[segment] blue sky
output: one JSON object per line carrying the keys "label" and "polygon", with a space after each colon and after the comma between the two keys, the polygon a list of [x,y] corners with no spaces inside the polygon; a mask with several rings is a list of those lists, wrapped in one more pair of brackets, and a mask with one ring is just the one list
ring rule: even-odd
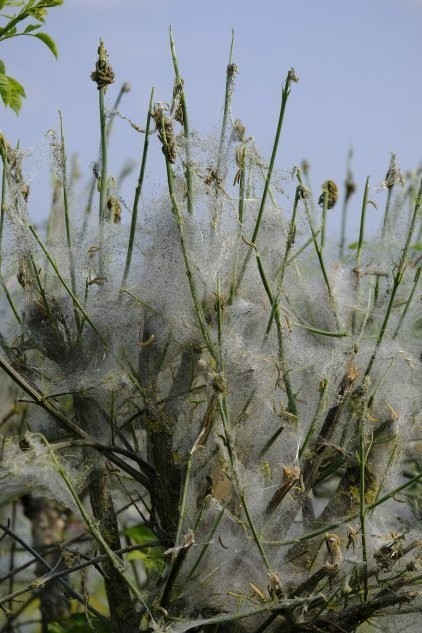
{"label": "blue sky", "polygon": [[[384,178],[391,150],[395,152],[402,169],[415,169],[421,162],[422,44],[422,0],[263,0],[256,2],[233,0],[178,0],[65,0],[63,7],[51,10],[45,30],[55,38],[60,51],[58,62],[37,40],[23,38],[2,44],[1,56],[9,73],[24,84],[28,96],[19,117],[2,110],[1,128],[12,144],[35,148],[30,175],[33,180],[32,214],[41,218],[48,209],[48,176],[45,163],[36,161],[36,153],[44,151],[40,142],[45,132],[58,124],[58,108],[63,113],[68,155],[78,153],[82,172],[88,177],[90,162],[96,158],[99,138],[97,90],[90,77],[100,36],[104,39],[117,79],[107,94],[112,103],[122,82],[129,81],[132,89],[122,104],[120,111],[143,126],[152,84],[158,100],[171,100],[173,74],[168,41],[169,24],[173,27],[181,73],[184,78],[192,126],[204,134],[217,127],[221,118],[226,69],[232,26],[235,32],[234,60],[239,67],[232,108],[234,118],[240,117],[266,158],[272,146],[279,108],[282,83],[289,68],[293,66],[301,81],[293,87],[287,110],[277,166],[286,171],[306,158],[310,162],[312,182],[316,192],[327,177],[343,184],[348,148],[354,146],[353,170],[359,187],[350,224],[356,226],[358,210],[366,176],[370,174],[374,200],[385,196],[375,189]],[[115,172],[128,157],[138,161],[141,139],[124,121],[116,121],[110,149],[110,166]]]}

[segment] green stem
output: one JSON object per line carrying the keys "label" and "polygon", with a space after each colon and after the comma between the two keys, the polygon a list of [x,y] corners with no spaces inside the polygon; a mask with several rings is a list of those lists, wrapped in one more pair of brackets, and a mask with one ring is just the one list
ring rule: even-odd
{"label": "green stem", "polygon": [[12,30],[13,30],[18,23],[28,18],[31,14],[27,7],[28,2],[18,14],[13,17],[4,27],[0,29],[0,41],[2,41],[9,38],[14,36],[12,35],[6,35]]}
{"label": "green stem", "polygon": [[50,455],[58,471],[65,483],[76,504],[87,527],[94,538],[101,547],[113,567],[117,572],[123,581],[131,590],[136,597],[143,605],[148,612],[149,610],[143,598],[142,594],[132,580],[127,574],[123,561],[118,557],[108,544],[101,533],[95,521],[86,510],[77,493],[70,478],[52,449],[50,447]]}
{"label": "green stem", "polygon": [[83,315],[102,343],[105,349],[108,349],[108,344],[104,336],[99,331],[93,322],[90,316],[74,294],[72,290],[64,279],[60,272],[57,264],[49,253],[32,225],[29,225],[29,229],[34,236],[53,268],[60,281],[77,307]]}
{"label": "green stem", "polygon": [[6,210],[6,187],[7,165],[6,143],[0,143],[0,150],[3,166],[1,187],[2,187],[1,195],[0,218],[0,268],[2,261],[2,243],[3,233],[4,221]]}
{"label": "green stem", "polygon": [[239,255],[242,234],[244,215],[245,190],[246,174],[245,160],[246,156],[246,150],[245,143],[243,143],[240,156],[239,163],[240,174],[239,181],[239,193],[238,216],[238,230],[236,238],[236,249],[233,268],[232,277],[228,302],[231,306],[237,291],[237,275]]}
{"label": "green stem", "polygon": [[[186,469],[185,479],[184,484],[180,506],[179,517],[175,539],[175,546],[179,546],[182,532],[183,524],[186,514],[186,508],[192,468],[193,458],[193,452],[190,452]],[[173,565],[177,554],[173,554],[172,561]]]}
{"label": "green stem", "polygon": [[359,422],[359,465],[360,475],[359,498],[359,511],[360,527],[362,551],[364,590],[363,598],[366,603],[368,596],[367,552],[365,516],[366,510],[365,494],[366,490],[365,479],[365,472],[367,460],[367,453],[365,443],[365,427],[364,423],[365,413],[365,406]]}
{"label": "green stem", "polygon": [[397,443],[395,443],[390,453],[389,457],[388,462],[383,470],[383,474],[381,479],[379,483],[378,490],[375,498],[378,499],[386,478],[391,466],[395,454],[397,449],[398,448]]}
{"label": "green stem", "polygon": [[289,227],[288,232],[283,260],[277,272],[277,276],[279,276],[278,287],[280,290],[282,286],[287,265],[288,257],[295,240],[296,226],[296,217],[298,205],[302,190],[302,188],[299,184],[296,188],[295,196],[292,214],[292,217],[289,223]]}
{"label": "green stem", "polygon": [[328,206],[328,191],[324,189],[323,196],[323,211],[322,215],[321,234],[321,240],[320,244],[321,252],[323,251],[325,245],[326,227],[326,221]]}
{"label": "green stem", "polygon": [[[296,538],[289,539],[281,541],[262,541],[268,545],[281,546],[294,544],[309,540],[335,529],[354,520],[359,516],[359,512],[354,512],[329,525],[325,525],[321,528]],[[396,495],[401,491],[419,481],[422,477],[422,471],[410,479],[370,504],[366,505],[366,512],[374,509]]]}
{"label": "green stem", "polygon": [[298,80],[297,79],[292,68],[288,73],[282,91],[282,95],[281,104],[277,128],[270,161],[269,167],[266,175],[263,193],[256,223],[251,242],[255,243],[258,236],[267,197],[270,186],[272,174],[277,153],[281,133],[287,101],[290,94],[291,87],[291,83]]}
{"label": "green stem", "polygon": [[368,176],[366,180],[362,205],[361,212],[361,216],[359,236],[358,243],[356,259],[356,267],[358,268],[360,264],[360,260],[361,256],[364,239],[364,233],[366,216],[366,212],[368,200],[369,188],[370,177]]}
{"label": "green stem", "polygon": [[[13,366],[10,362],[0,356],[0,368],[24,391],[29,395],[34,403],[42,408],[61,424],[62,428],[67,430],[86,441],[93,448],[106,455],[108,460],[118,466],[122,471],[126,472],[147,489],[151,491],[151,480],[142,473],[134,469],[125,461],[114,455],[114,452],[122,453],[127,457],[129,456],[127,452],[121,452],[125,449],[120,449],[103,444],[97,441],[49,401],[47,397],[33,384],[24,378]],[[139,466],[142,466],[138,459]]]}
{"label": "green stem", "polygon": [[218,392],[217,399],[219,410],[224,432],[225,442],[230,462],[231,470],[236,491],[238,492],[248,523],[258,550],[267,569],[271,569],[269,562],[257,532],[255,528],[245,500],[243,492],[240,489],[240,485],[235,463],[235,457],[229,427],[229,419],[227,409],[227,404],[225,394]]}
{"label": "green stem", "polygon": [[[73,598],[77,600],[91,613],[101,620],[106,626],[110,625],[110,621],[87,602],[86,597],[73,590],[63,578],[58,578],[58,582],[63,586],[65,591]],[[10,530],[8,526],[0,525],[1,530],[19,543],[23,549],[29,552],[33,557],[35,559],[44,565],[49,572],[53,572],[54,568],[50,566],[48,562],[30,545],[11,530]],[[32,588],[34,588],[34,584],[32,582]]]}
{"label": "green stem", "polygon": [[223,118],[218,151],[216,171],[217,172],[216,187],[216,192],[218,192],[218,184],[221,178],[221,167],[223,159],[223,155],[225,136],[228,116],[233,88],[233,82],[234,76],[232,59],[234,40],[234,31],[232,28],[232,33],[229,57],[229,60],[226,73],[226,82]]}
{"label": "green stem", "polygon": [[[184,235],[180,210],[175,195],[173,181],[173,171],[168,157],[168,153],[166,150],[165,155],[167,178],[169,191],[173,214],[175,218],[178,229],[182,252],[185,264],[185,270],[188,280],[192,297],[200,328],[204,339],[208,349],[213,358],[217,361],[218,360],[216,352],[210,336],[201,303],[199,300],[196,287],[191,268]],[[161,131],[165,148],[167,145],[167,141],[164,126],[163,124]]]}
{"label": "green stem", "polygon": [[132,257],[134,241],[137,223],[138,211],[138,207],[145,173],[146,161],[149,143],[149,132],[150,128],[151,114],[154,92],[154,86],[151,91],[147,117],[145,135],[141,163],[140,170],[134,198],[131,223],[129,240],[124,273],[122,281],[122,286],[126,286],[127,278],[129,273]]}
{"label": "green stem", "polygon": [[[336,309],[334,298],[322,255],[322,252],[319,244],[317,238],[318,233],[314,226],[313,222],[308,206],[306,199],[304,199],[304,203],[307,216],[315,248],[320,266],[326,286],[330,303],[338,330],[340,330],[340,325]],[[299,167],[297,169],[297,177],[299,182],[303,188],[303,183]]]}
{"label": "green stem", "polygon": [[168,575],[166,581],[159,603],[161,608],[166,609],[169,603],[172,590],[175,582],[179,574],[184,561],[187,555],[188,551],[193,543],[192,541],[190,544],[181,548],[178,552],[171,567]]}
{"label": "green stem", "polygon": [[296,326],[316,334],[323,336],[339,338],[347,337],[349,333],[348,331],[338,331],[340,332],[323,330],[301,323],[295,323]]}
{"label": "green stem", "polygon": [[253,535],[253,538],[257,546],[258,550],[267,569],[269,571],[272,569],[265,552],[258,534],[256,530],[247,506],[243,493],[241,493],[240,496],[241,503],[247,519],[248,523]]}
{"label": "green stem", "polygon": [[101,172],[100,187],[99,214],[100,224],[106,218],[106,204],[107,182],[107,143],[106,122],[106,118],[104,100],[104,96],[105,88],[101,88],[99,92],[100,131],[101,135]]}
{"label": "green stem", "polygon": [[354,187],[350,166],[351,161],[353,153],[352,147],[350,148],[348,153],[346,167],[346,171],[345,194],[343,200],[341,223],[340,233],[339,254],[339,259],[342,260],[344,255],[346,236],[347,208],[350,195],[350,191],[348,191],[348,184],[351,183]]}
{"label": "green stem", "polygon": [[225,511],[225,507],[222,507],[212,527],[205,540],[200,553],[197,559],[193,565],[187,577],[187,581],[192,577],[198,567],[208,548],[212,541],[212,539],[219,525]]}
{"label": "green stem", "polygon": [[[87,203],[85,209],[85,215],[81,233],[85,234],[86,227],[89,215],[91,211],[96,186],[98,186],[98,181],[97,176],[93,175],[88,195]],[[123,95],[128,91],[127,84],[123,84],[120,89],[119,93],[113,106],[113,112],[117,110]],[[108,142],[108,138],[109,139],[114,120],[114,118],[112,115],[107,123],[106,128],[106,138]],[[99,162],[101,162],[101,146],[100,149]]]}
{"label": "green stem", "polygon": [[382,237],[384,237],[386,231],[389,214],[391,203],[392,194],[393,186],[388,188],[386,204],[384,212],[383,224],[382,229]]}
{"label": "green stem", "polygon": [[22,319],[17,309],[9,292],[6,284],[0,272],[0,284],[4,291],[8,302],[12,310],[17,321],[21,326],[22,324]]}
{"label": "green stem", "polygon": [[[280,110],[275,138],[273,145],[269,167],[266,174],[263,192],[255,226],[251,241],[251,244],[254,245],[258,236],[269,190],[280,138],[281,134],[285,111],[288,98],[290,94],[292,82],[298,81],[293,69],[290,69],[288,73],[282,89],[282,94]],[[236,286],[239,288],[247,267],[249,261],[253,251],[251,246],[246,255],[242,266]]]}
{"label": "green stem", "polygon": [[176,78],[176,82],[181,84],[182,88],[180,94],[181,106],[183,114],[183,124],[184,136],[186,140],[186,154],[185,175],[187,187],[187,204],[188,210],[191,214],[193,211],[193,193],[192,170],[192,166],[190,142],[190,130],[188,112],[185,93],[183,89],[183,81],[179,71],[172,29],[170,26],[170,44],[173,63]]}
{"label": "green stem", "polygon": [[421,267],[417,268],[413,284],[412,289],[402,314],[400,318],[395,331],[392,337],[394,341],[398,333],[409,308],[416,290],[418,284],[420,279]]}
{"label": "green stem", "polygon": [[221,292],[220,277],[217,278],[216,300],[215,305],[217,316],[217,335],[218,343],[219,365],[219,371],[222,372],[224,371],[223,355],[222,335],[223,331],[223,304],[221,296]]}
{"label": "green stem", "polygon": [[246,152],[246,148],[243,144],[241,159],[241,170],[239,182],[239,197],[238,214],[238,218],[240,225],[243,225],[244,217],[245,189],[246,181],[246,168],[245,164]]}
{"label": "green stem", "polygon": [[[313,243],[314,239],[315,238],[311,237],[303,244],[305,245],[302,246],[288,259],[286,263],[286,267],[288,266],[300,255]],[[320,228],[316,230],[316,236],[318,236],[321,230],[321,226]]]}
{"label": "green stem", "polygon": [[66,343],[61,333],[57,320],[53,314],[43,286],[41,280],[38,270],[32,255],[30,257],[32,265],[33,273],[35,276],[42,300],[42,302],[47,312],[49,321],[53,327],[58,344],[64,349],[66,348]]}
{"label": "green stem", "polygon": [[[77,291],[74,258],[72,245],[68,198],[67,187],[67,158],[65,148],[65,142],[63,128],[62,112],[59,110],[62,157],[61,165],[62,173],[63,199],[66,233],[68,251],[72,292],[76,297]],[[80,332],[81,325],[79,312],[74,304],[74,312],[77,331]]]}
{"label": "green stem", "polygon": [[288,401],[288,411],[297,417],[297,409],[293,391],[288,374],[289,373],[285,356],[283,334],[279,307],[277,301],[277,297],[274,296],[266,276],[260,256],[256,248],[255,247],[257,265],[264,288],[271,303],[272,312],[273,312],[277,330],[278,340],[278,352],[283,380],[286,390]]}
{"label": "green stem", "polygon": [[[359,305],[360,274],[360,268],[359,270],[361,256],[364,240],[364,234],[366,215],[367,204],[369,189],[369,185],[370,177],[368,176],[366,180],[362,205],[361,212],[360,226],[357,250],[355,270],[356,270],[356,292],[357,302]],[[355,309],[352,315],[352,332],[354,333],[356,329],[356,324],[357,314]]]}
{"label": "green stem", "polygon": [[309,442],[310,441],[321,418],[321,415],[325,407],[327,396],[328,379],[323,379],[320,384],[318,405],[313,418],[312,421],[298,454],[299,460],[301,459]]}
{"label": "green stem", "polygon": [[420,210],[422,206],[422,178],[420,184],[420,185],[414,207],[414,209],[407,234],[406,241],[403,249],[394,275],[393,286],[391,292],[389,301],[383,322],[376,342],[375,347],[364,375],[365,379],[370,373],[373,365],[379,348],[383,340],[391,313],[397,291],[403,277],[406,268],[409,248]]}

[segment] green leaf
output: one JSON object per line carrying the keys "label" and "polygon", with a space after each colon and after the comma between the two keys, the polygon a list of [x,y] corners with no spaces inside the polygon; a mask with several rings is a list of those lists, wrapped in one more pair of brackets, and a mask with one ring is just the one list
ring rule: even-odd
{"label": "green leaf", "polygon": [[147,573],[160,575],[165,567],[165,562],[163,554],[163,548],[147,548],[143,550],[136,550],[132,551],[127,554],[127,560],[141,560],[145,569]]}
{"label": "green leaf", "polygon": [[10,88],[11,88],[9,102],[9,106],[18,114],[21,108],[22,104],[22,98],[26,97],[25,91],[22,85],[18,81],[11,77],[8,77]]}
{"label": "green leaf", "polygon": [[0,73],[4,75],[6,72],[6,70],[4,62],[1,59],[0,62]]}
{"label": "green leaf", "polygon": [[35,37],[41,40],[50,50],[57,59],[58,56],[58,51],[55,43],[53,39],[47,34],[43,32],[39,33],[37,33],[33,35]]}
{"label": "green leaf", "polygon": [[29,15],[43,23],[45,22],[45,20],[47,13],[46,9],[42,8],[34,7],[34,8],[28,11]]}
{"label": "green leaf", "polygon": [[[141,550],[135,550],[128,553],[127,558],[129,560],[141,560],[144,566],[146,571],[152,574],[161,574],[165,566],[164,555],[163,556],[164,548],[162,547],[152,547]],[[157,539],[157,538],[153,531],[147,526],[143,524],[138,524],[125,529],[124,534],[137,544],[143,544]]]}
{"label": "green leaf", "polygon": [[42,7],[49,8],[60,6],[63,4],[64,0],[40,0],[37,5]]}
{"label": "green leaf", "polygon": [[156,540],[157,538],[153,531],[147,526],[143,524],[140,524],[129,527],[124,530],[124,534],[137,544],[142,544],[146,542]]}
{"label": "green leaf", "polygon": [[23,87],[17,80],[2,73],[0,73],[0,95],[6,107],[9,107],[18,114],[22,105],[22,100],[26,95]]}
{"label": "green leaf", "polygon": [[7,30],[4,34],[5,29],[0,29],[0,39],[3,40],[10,38],[15,37],[17,33],[17,28],[16,26]]}
{"label": "green leaf", "polygon": [[23,32],[23,34],[31,33],[33,31],[38,29],[42,25],[38,24],[28,24]]}
{"label": "green leaf", "polygon": [[422,242],[418,242],[414,244],[409,247],[414,250],[421,251],[422,249]]}

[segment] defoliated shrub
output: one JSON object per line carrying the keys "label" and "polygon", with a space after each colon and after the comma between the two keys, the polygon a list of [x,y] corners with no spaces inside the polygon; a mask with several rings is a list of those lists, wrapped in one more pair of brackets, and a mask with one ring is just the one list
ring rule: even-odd
{"label": "defoliated shrub", "polygon": [[[43,443],[29,435],[30,451],[21,456],[15,439],[3,443],[2,499],[40,489],[84,517],[82,489],[87,486],[98,529],[87,520],[87,529],[107,558],[118,579],[109,578],[107,588],[113,630],[118,630],[112,596],[123,583],[140,604],[142,629],[181,632],[213,622],[220,632],[234,620],[236,630],[351,631],[373,614],[413,600],[417,570],[406,554],[417,547],[413,504],[406,504],[406,491],[414,497],[419,475],[403,468],[403,459],[420,410],[421,367],[416,327],[415,271],[421,262],[413,245],[420,204],[413,184],[392,183],[397,195],[379,237],[359,241],[358,250],[338,260],[321,241],[321,215],[297,168],[281,182],[271,173],[274,154],[269,167],[261,160],[253,140],[223,127],[222,142],[211,145],[186,131],[186,119],[161,104],[152,110],[165,160],[168,191],[158,199],[142,201],[134,244],[124,215],[119,225],[100,214],[100,222],[74,221],[66,240],[43,238],[30,224],[21,192],[23,175],[4,162],[10,185],[5,193],[5,237],[13,246],[3,258],[4,287],[10,290],[2,300],[2,367],[33,402],[25,408],[25,428],[44,437]],[[159,538],[166,549],[167,570],[158,583],[137,587],[108,551],[118,548],[124,518],[119,524],[112,498],[122,485],[131,508],[139,512],[139,521]],[[46,456],[50,450],[68,473],[65,486]],[[283,91],[284,109],[295,77],[290,70]],[[279,191],[295,188],[293,210]],[[132,622],[139,618],[127,593]],[[78,485],[75,467],[81,469],[84,486]],[[102,200],[111,194],[102,180]],[[184,105],[183,81],[176,92]]]}

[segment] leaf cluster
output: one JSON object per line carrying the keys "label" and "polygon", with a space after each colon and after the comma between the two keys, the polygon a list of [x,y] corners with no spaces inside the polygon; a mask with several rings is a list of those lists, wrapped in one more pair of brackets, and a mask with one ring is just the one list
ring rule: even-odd
{"label": "leaf cluster", "polygon": [[[51,36],[44,32],[39,30],[45,22],[48,9],[59,6],[63,4],[63,0],[0,0],[0,11],[9,8],[15,7],[19,9],[16,13],[11,14],[1,13],[0,16],[5,22],[4,26],[0,27],[0,42],[14,37],[23,36],[33,37],[43,42],[57,59],[58,51],[55,43]],[[26,97],[24,88],[21,83],[14,78],[6,74],[6,68],[4,62],[0,60],[0,95],[6,108],[9,107],[18,114],[22,105],[22,99]],[[32,20],[24,26],[22,23],[28,20]]]}

